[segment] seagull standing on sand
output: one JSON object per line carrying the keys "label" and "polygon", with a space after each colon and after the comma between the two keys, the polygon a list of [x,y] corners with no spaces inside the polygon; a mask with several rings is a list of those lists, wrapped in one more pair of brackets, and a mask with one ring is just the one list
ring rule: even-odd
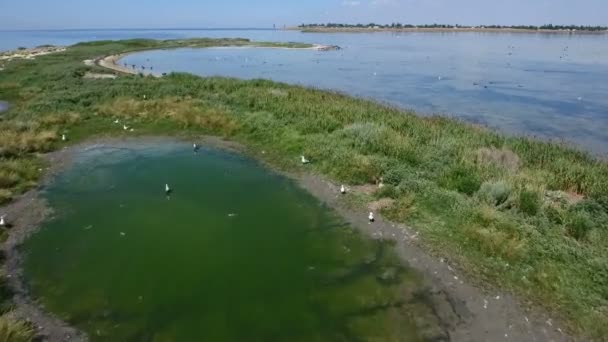
{"label": "seagull standing on sand", "polygon": [[302,164],[308,164],[311,162],[303,155],[302,154],[301,159]]}
{"label": "seagull standing on sand", "polygon": [[346,194],[347,191],[344,185],[341,185],[341,186],[340,190],[341,194]]}
{"label": "seagull standing on sand", "polygon": [[368,218],[370,223],[374,222],[375,220],[373,212],[370,212]]}

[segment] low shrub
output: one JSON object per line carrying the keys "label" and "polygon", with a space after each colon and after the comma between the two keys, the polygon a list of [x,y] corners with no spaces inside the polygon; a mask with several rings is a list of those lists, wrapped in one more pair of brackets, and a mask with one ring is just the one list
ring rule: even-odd
{"label": "low shrub", "polygon": [[463,165],[457,165],[448,170],[440,180],[440,185],[447,189],[457,191],[468,195],[472,195],[480,189],[481,185],[481,181],[476,171],[472,168],[467,167]]}
{"label": "low shrub", "polygon": [[506,182],[502,181],[496,182],[484,182],[477,193],[477,196],[483,201],[487,203],[495,206],[499,206],[507,201],[512,191],[511,187]]}
{"label": "low shrub", "polygon": [[540,196],[537,192],[530,190],[522,190],[519,195],[519,202],[518,206],[520,211],[529,216],[535,216],[538,212],[540,208]]}

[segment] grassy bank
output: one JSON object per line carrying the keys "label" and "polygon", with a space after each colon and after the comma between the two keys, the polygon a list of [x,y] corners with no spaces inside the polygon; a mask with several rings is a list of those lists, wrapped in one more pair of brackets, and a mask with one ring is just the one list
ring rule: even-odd
{"label": "grassy bank", "polygon": [[[84,66],[82,60],[141,49],[195,46],[249,45],[249,41],[199,39],[191,41],[156,41],[150,40],[110,41],[78,44],[61,53],[39,57],[35,60],[17,60],[10,62],[0,74],[0,99],[11,101],[11,109],[0,117],[0,202],[6,203],[36,184],[41,174],[38,154],[62,147],[61,134],[67,134],[70,143],[96,135],[172,134],[199,133],[225,136],[250,146],[254,152],[264,150],[267,161],[281,169],[300,170],[299,157],[302,153],[311,160],[310,169],[341,182],[352,184],[374,183],[382,177],[386,186],[365,201],[386,197],[395,198],[395,204],[383,213],[391,219],[415,226],[428,249],[459,264],[462,269],[476,279],[510,290],[564,318],[574,331],[596,337],[608,335],[608,165],[585,154],[565,147],[524,138],[508,137],[450,119],[436,117],[426,118],[371,102],[333,93],[261,80],[246,81],[223,78],[204,78],[183,74],[174,74],[161,78],[127,75],[114,79],[82,79],[84,72],[107,72],[96,66]],[[125,132],[115,118],[134,128],[135,132]]]}

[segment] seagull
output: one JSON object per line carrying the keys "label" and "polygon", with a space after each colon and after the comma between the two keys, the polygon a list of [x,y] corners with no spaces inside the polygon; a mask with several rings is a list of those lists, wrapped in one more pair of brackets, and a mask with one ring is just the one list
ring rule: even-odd
{"label": "seagull", "polygon": [[62,134],[62,141],[67,141],[67,138],[65,134]]}
{"label": "seagull", "polygon": [[0,228],[10,228],[13,226],[10,223],[5,220],[6,215],[1,215],[0,218]]}
{"label": "seagull", "polygon": [[167,183],[166,185],[165,183],[165,192],[168,196],[172,191],[172,190]]}
{"label": "seagull", "polygon": [[302,155],[301,158],[302,165],[303,164],[309,164],[310,162],[309,160],[305,158],[306,157]]}
{"label": "seagull", "polygon": [[125,130],[125,131],[129,129],[128,126],[124,125],[123,126],[123,130]]}
{"label": "seagull", "polygon": [[[147,98],[147,96],[145,95],[143,95],[143,99],[146,100]],[[143,68],[143,67],[142,66],[142,68]]]}
{"label": "seagull", "polygon": [[194,152],[198,152],[199,148],[199,147],[195,142],[193,145],[193,150]]}
{"label": "seagull", "polygon": [[374,215],[373,212],[370,212],[368,218],[370,223],[375,221]]}
{"label": "seagull", "polygon": [[347,191],[344,185],[341,185],[341,186],[340,190],[341,194],[346,194]]}
{"label": "seagull", "polygon": [[119,119],[117,119],[113,122],[116,124],[119,124]]}

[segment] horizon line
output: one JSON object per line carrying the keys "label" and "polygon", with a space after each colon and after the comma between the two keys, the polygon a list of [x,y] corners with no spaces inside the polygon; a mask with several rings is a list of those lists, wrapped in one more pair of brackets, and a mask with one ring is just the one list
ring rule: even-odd
{"label": "horizon line", "polygon": [[[213,30],[281,30],[283,26],[274,28],[272,27],[182,27],[176,27],[172,28],[162,27],[138,28],[119,28],[121,27],[113,28],[42,28],[20,29],[0,29],[0,32],[11,32],[46,31],[115,31],[120,30],[124,31],[133,30],[143,31],[162,30],[167,31],[171,30],[178,31]],[[289,28],[293,26],[285,26]]]}

